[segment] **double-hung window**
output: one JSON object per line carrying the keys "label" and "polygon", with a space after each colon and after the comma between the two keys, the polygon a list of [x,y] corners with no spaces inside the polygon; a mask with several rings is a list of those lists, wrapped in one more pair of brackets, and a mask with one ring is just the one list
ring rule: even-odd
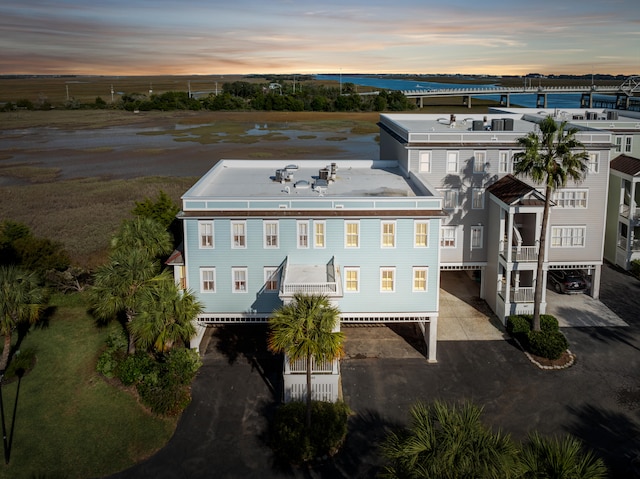
{"label": "double-hung window", "polygon": [[482,188],[473,188],[472,191],[472,209],[483,209],[484,207],[484,189]]}
{"label": "double-hung window", "polygon": [[428,247],[428,227],[429,223],[424,221],[414,221],[414,247]]}
{"label": "double-hung window", "polygon": [[392,221],[383,221],[381,224],[381,248],[394,248],[396,245],[396,223]]}
{"label": "double-hung window", "polygon": [[627,153],[631,153],[632,151],[632,138],[634,137],[628,136],[626,137],[625,138],[625,143],[624,152]]}
{"label": "double-hung window", "polygon": [[551,247],[584,247],[585,245],[586,226],[553,226],[551,232]]}
{"label": "double-hung window", "polygon": [[359,271],[360,271],[358,267],[344,267],[344,288],[346,292],[359,292]]}
{"label": "double-hung window", "polygon": [[380,269],[380,292],[395,292],[395,268],[391,267],[384,267]]}
{"label": "double-hung window", "polygon": [[274,292],[278,291],[279,287],[278,280],[278,267],[264,267],[264,290],[267,292]]}
{"label": "double-hung window", "polygon": [[578,208],[583,209],[587,207],[588,190],[576,189],[562,189],[554,191],[553,199],[557,208]]}
{"label": "double-hung window", "polygon": [[242,249],[246,248],[246,221],[231,221],[231,226],[232,238],[231,247],[235,249]]}
{"label": "double-hung window", "polygon": [[412,292],[427,292],[427,287],[428,267],[413,267],[413,283]]}
{"label": "double-hung window", "polygon": [[599,153],[589,153],[588,156],[588,171],[591,173],[598,173],[599,169]]}
{"label": "double-hung window", "polygon": [[456,209],[458,206],[458,189],[448,189],[442,191],[443,199],[443,209]]}
{"label": "double-hung window", "polygon": [[458,173],[458,160],[459,156],[458,152],[447,152],[446,172],[449,173]]}
{"label": "double-hung window", "polygon": [[484,173],[486,164],[486,152],[474,152],[473,171],[473,172],[477,174],[480,173]]}
{"label": "double-hung window", "polygon": [[264,236],[264,248],[278,248],[279,241],[278,237],[279,233],[279,226],[277,220],[263,222]]}
{"label": "double-hung window", "polygon": [[200,268],[201,290],[202,293],[215,293],[216,280],[215,267],[204,267]]}
{"label": "double-hung window", "polygon": [[359,221],[345,221],[345,248],[359,248]]}
{"label": "double-hung window", "polygon": [[232,291],[235,293],[247,293],[248,287],[247,283],[248,269],[245,267],[233,267],[232,270]]}
{"label": "double-hung window", "polygon": [[309,248],[309,221],[297,221],[297,244],[298,248]]}
{"label": "double-hung window", "polygon": [[442,226],[441,231],[440,246],[444,248],[456,248],[456,226]]}
{"label": "double-hung window", "polygon": [[470,231],[471,237],[471,249],[483,249],[483,226],[472,226]]}
{"label": "double-hung window", "polygon": [[214,225],[213,221],[198,221],[199,239],[199,248],[214,248]]}
{"label": "double-hung window", "polygon": [[314,221],[313,226],[314,224],[314,248],[325,248],[325,233],[326,225],[325,221]]}
{"label": "double-hung window", "polygon": [[499,173],[509,173],[509,161],[510,155],[508,151],[500,151],[499,154],[499,167],[498,169]]}
{"label": "double-hung window", "polygon": [[419,172],[424,173],[429,173],[431,170],[431,152],[421,151],[419,154]]}

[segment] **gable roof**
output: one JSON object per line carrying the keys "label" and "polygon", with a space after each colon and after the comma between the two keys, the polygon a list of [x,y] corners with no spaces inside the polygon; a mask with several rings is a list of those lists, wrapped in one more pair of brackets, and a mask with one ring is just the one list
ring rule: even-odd
{"label": "gable roof", "polygon": [[531,186],[520,180],[511,174],[509,174],[487,187],[487,191],[506,204],[512,206],[517,204],[531,206],[543,206],[545,201],[544,196]]}
{"label": "gable roof", "polygon": [[612,160],[610,164],[610,168],[623,173],[627,174],[631,176],[637,176],[640,172],[640,159],[629,156],[622,154]]}

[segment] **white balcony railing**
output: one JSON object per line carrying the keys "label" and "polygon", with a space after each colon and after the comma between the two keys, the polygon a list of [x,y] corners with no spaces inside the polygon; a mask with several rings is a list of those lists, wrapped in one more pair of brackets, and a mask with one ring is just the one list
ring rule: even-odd
{"label": "white balcony railing", "polygon": [[538,246],[517,246],[512,248],[512,252],[511,261],[518,262],[536,262],[538,258]]}
{"label": "white balcony railing", "polygon": [[620,216],[636,221],[640,220],[640,208],[629,206],[631,205],[621,204],[619,211]]}
{"label": "white balcony railing", "polygon": [[[536,262],[538,258],[538,246],[511,246],[511,255],[510,262]],[[504,242],[501,242],[499,251],[501,256],[507,259],[507,251],[504,246]]]}
{"label": "white balcony railing", "polygon": [[[509,302],[514,303],[532,303],[534,300],[534,287],[511,287],[509,297]],[[504,299],[506,296],[506,289],[503,284],[499,291],[500,296]]]}
{"label": "white balcony railing", "polygon": [[[312,374],[329,374],[337,372],[337,360],[333,361],[325,361],[317,363],[312,356],[311,365]],[[306,374],[306,358],[301,358],[295,361],[291,362],[285,358],[285,374]]]}
{"label": "white balcony railing", "polygon": [[287,283],[282,285],[281,293],[288,294],[294,294],[298,293],[305,294],[331,294],[337,292],[337,282],[326,282],[324,283]]}

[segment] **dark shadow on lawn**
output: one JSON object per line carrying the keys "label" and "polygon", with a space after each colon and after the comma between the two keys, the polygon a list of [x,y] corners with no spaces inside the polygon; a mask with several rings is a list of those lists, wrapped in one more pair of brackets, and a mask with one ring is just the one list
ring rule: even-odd
{"label": "dark shadow on lawn", "polygon": [[[604,409],[593,405],[588,404],[578,407],[568,407],[569,412],[575,416],[575,421],[567,428],[567,432],[575,436],[584,442],[586,446],[593,450],[596,455],[604,460],[608,467],[610,477],[621,478],[640,478],[640,430],[637,420],[625,414]],[[640,389],[635,393],[639,396],[636,401],[640,401]]]}

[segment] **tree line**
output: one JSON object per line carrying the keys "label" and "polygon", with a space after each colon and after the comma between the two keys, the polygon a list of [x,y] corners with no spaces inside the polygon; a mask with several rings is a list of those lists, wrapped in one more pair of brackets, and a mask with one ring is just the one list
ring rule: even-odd
{"label": "tree line", "polygon": [[[197,97],[185,91],[169,91],[157,94],[150,94],[132,92],[122,94],[119,100],[113,103],[108,103],[101,97],[97,97],[93,103],[82,103],[72,97],[63,104],[64,109],[120,109],[128,111],[172,111],[177,110],[244,111],[248,110],[263,111],[322,111],[326,112],[369,111],[403,111],[415,109],[416,105],[399,91],[382,89],[377,94],[367,95],[359,95],[354,83],[345,83],[338,87],[312,83],[255,83],[243,81],[223,83],[220,91]],[[49,110],[53,108],[52,104],[46,100],[32,101],[26,98],[18,100],[14,103],[8,102],[2,107],[2,111],[13,111],[18,109],[35,110]]]}

